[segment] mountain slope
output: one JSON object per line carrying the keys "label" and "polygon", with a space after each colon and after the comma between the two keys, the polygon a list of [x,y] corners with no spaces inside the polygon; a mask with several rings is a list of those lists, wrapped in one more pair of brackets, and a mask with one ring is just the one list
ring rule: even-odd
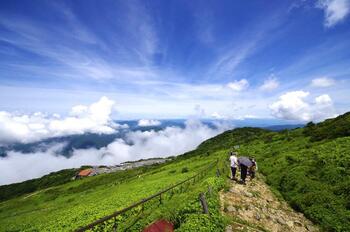
{"label": "mountain slope", "polygon": [[[240,144],[239,152],[241,155],[254,156],[258,161],[260,170],[266,177],[266,182],[274,189],[280,192],[283,196],[295,210],[302,212],[313,221],[319,224],[327,231],[350,231],[350,156],[350,139],[349,135],[350,119],[350,114],[348,113],[333,119],[329,119],[324,122],[317,124],[312,124],[312,128],[310,131],[310,124],[304,129],[299,129],[282,131],[278,133],[270,132],[258,133],[258,137],[251,140],[249,139],[255,136],[246,137],[247,142],[239,138],[232,138],[232,144]],[[205,142],[207,146],[217,146],[227,147],[227,139],[233,131],[225,133]]]}
{"label": "mountain slope", "polygon": [[[200,156],[191,156],[187,155],[176,159],[165,164],[139,168],[91,177],[84,179],[75,181],[71,181],[62,185],[58,185],[29,194],[20,196],[7,201],[0,202],[0,231],[71,231],[81,226],[88,224],[97,219],[129,205],[180,181],[192,176],[204,167],[217,160],[217,156],[208,156],[204,159]],[[158,207],[152,210],[152,214],[142,219],[138,227],[135,227],[133,231],[138,231],[157,217],[158,213],[165,217],[167,212],[171,212],[180,211],[178,215],[179,219],[171,214],[167,216],[174,221],[185,220],[186,217],[182,211],[181,204],[186,209],[186,215],[190,212],[187,208],[189,203],[196,202],[192,207],[195,212],[200,211],[200,207],[196,199],[199,192],[207,188],[205,183],[215,176],[215,169],[212,169],[205,178],[201,180],[198,184],[192,186],[187,192],[179,194],[170,201],[164,201],[163,207],[159,207],[157,203],[153,205]],[[180,196],[182,203],[178,203]]]}
{"label": "mountain slope", "polygon": [[307,217],[320,224],[327,230],[332,231],[346,231],[350,226],[350,216],[349,212],[350,200],[348,195],[350,183],[349,175],[350,155],[350,137],[338,138],[333,140],[314,143],[303,136],[300,130],[296,130],[284,135],[280,134],[272,136],[271,142],[255,141],[247,145],[241,146],[241,152],[247,154],[254,156],[259,160],[261,171],[267,178],[267,183],[282,193],[286,200],[291,204],[293,208],[304,213]]}
{"label": "mountain slope", "polygon": [[[123,208],[164,188],[190,177],[212,162],[219,160],[218,168],[223,175],[215,177],[216,169],[211,170],[203,179],[189,187],[187,191],[183,193],[175,194],[173,198],[165,200],[163,205],[155,204],[147,216],[142,217],[132,231],[137,231],[158,218],[165,218],[173,222],[177,231],[223,231],[228,222],[223,219],[219,212],[220,207],[218,191],[223,188],[230,189],[225,183],[226,177],[229,173],[228,152],[232,150],[234,145],[240,145],[237,152],[245,156],[255,156],[259,166],[259,170],[266,178],[266,182],[272,191],[280,194],[291,206],[294,210],[304,213],[311,221],[320,225],[324,231],[349,231],[350,225],[350,188],[350,139],[348,131],[350,113],[337,118],[318,124],[309,124],[304,128],[274,132],[268,130],[256,128],[240,128],[228,131],[204,142],[195,150],[184,154],[165,164],[102,175],[77,181],[71,181],[32,193],[19,196],[10,200],[0,202],[0,231],[69,231],[107,215],[118,209]],[[207,195],[210,212],[210,216],[201,214],[202,210],[198,200],[198,193],[207,191],[210,185],[213,193]],[[314,135],[323,134],[327,129],[332,136],[321,136],[314,140]]]}

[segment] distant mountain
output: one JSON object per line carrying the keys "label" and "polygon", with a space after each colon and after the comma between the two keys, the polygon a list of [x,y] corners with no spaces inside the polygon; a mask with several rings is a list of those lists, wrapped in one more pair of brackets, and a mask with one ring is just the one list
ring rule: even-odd
{"label": "distant mountain", "polygon": [[59,143],[65,143],[64,149],[60,154],[66,157],[70,157],[71,154],[74,149],[83,149],[94,148],[98,149],[106,146],[111,143],[116,139],[125,137],[125,134],[131,131],[146,131],[153,130],[158,131],[163,129],[168,126],[175,126],[184,127],[184,120],[176,120],[172,121],[164,121],[160,126],[156,126],[142,127],[138,126],[137,121],[116,121],[120,124],[125,124],[129,127],[119,130],[115,133],[111,134],[100,134],[88,133],[76,135],[65,136],[46,139],[37,142],[29,143],[18,143],[12,144],[5,146],[0,147],[0,157],[5,157],[7,151],[15,151],[25,153],[33,153],[39,151],[45,151],[47,147]]}
{"label": "distant mountain", "polygon": [[[184,119],[169,119],[167,120],[160,120],[161,124],[157,126],[139,126],[137,120],[132,120],[116,121],[116,123],[123,125],[127,125],[127,128],[121,129],[112,134],[99,134],[87,133],[78,135],[74,135],[51,138],[36,142],[30,143],[17,143],[0,147],[0,157],[5,157],[8,151],[15,151],[25,153],[33,153],[39,151],[44,151],[51,146],[58,143],[66,143],[60,154],[66,157],[70,157],[74,149],[83,149],[94,148],[98,149],[106,146],[118,138],[124,138],[126,134],[131,131],[149,131],[151,130],[158,131],[170,126],[184,128],[186,120]],[[227,120],[222,122],[231,124],[234,127],[238,127],[253,126],[268,129],[274,131],[278,131],[286,129],[292,129],[304,126],[301,124],[282,124],[284,121],[273,119],[246,119],[244,120]],[[204,120],[201,122],[212,128],[216,126],[213,120]]]}
{"label": "distant mountain", "polygon": [[6,156],[6,151],[15,151],[25,153],[33,153],[39,151],[45,151],[47,147],[59,143],[66,143],[63,150],[62,149],[61,155],[68,157],[70,156],[73,149],[77,149],[100,148],[106,146],[112,142],[117,138],[122,137],[123,133],[119,132],[114,134],[96,134],[88,133],[80,135],[75,135],[59,137],[47,139],[38,142],[30,143],[24,144],[26,143],[16,143],[8,146],[0,147],[0,156]]}

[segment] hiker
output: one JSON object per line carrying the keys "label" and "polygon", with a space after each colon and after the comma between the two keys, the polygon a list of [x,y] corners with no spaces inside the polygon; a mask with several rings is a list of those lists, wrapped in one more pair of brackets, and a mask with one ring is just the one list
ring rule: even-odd
{"label": "hiker", "polygon": [[236,178],[236,173],[238,165],[237,154],[236,152],[230,152],[230,159],[229,157],[230,161],[231,165],[230,164],[231,168],[231,170],[232,178],[230,179],[235,180]]}
{"label": "hiker", "polygon": [[249,158],[245,157],[240,157],[238,158],[238,162],[240,169],[241,176],[240,181],[240,183],[245,185],[246,183],[246,179],[248,168],[252,166],[253,165],[251,160]]}
{"label": "hiker", "polygon": [[250,180],[254,179],[255,177],[256,172],[258,169],[256,161],[254,158],[250,158],[251,162],[252,162],[252,166],[249,167],[249,170]]}
{"label": "hiker", "polygon": [[246,165],[242,164],[240,164],[240,170],[241,176],[240,183],[245,184],[246,184],[246,179],[248,167]]}

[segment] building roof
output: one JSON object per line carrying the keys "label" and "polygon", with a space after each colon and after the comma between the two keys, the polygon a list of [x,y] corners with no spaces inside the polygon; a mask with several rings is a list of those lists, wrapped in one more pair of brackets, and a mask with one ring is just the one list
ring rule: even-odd
{"label": "building roof", "polygon": [[78,175],[81,176],[87,176],[91,174],[92,170],[93,169],[85,169],[81,171],[80,171]]}
{"label": "building roof", "polygon": [[172,223],[171,223],[167,221],[162,219],[163,220],[159,220],[153,223],[149,226],[144,229],[143,232],[173,232],[174,230]]}

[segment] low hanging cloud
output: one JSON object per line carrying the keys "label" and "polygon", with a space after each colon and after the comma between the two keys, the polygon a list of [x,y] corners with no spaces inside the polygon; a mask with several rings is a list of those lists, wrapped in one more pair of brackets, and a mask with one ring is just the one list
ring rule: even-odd
{"label": "low hanging cloud", "polygon": [[34,178],[56,171],[67,168],[79,167],[83,165],[114,165],[122,162],[154,157],[164,157],[174,155],[178,155],[196,148],[202,142],[230,128],[227,124],[216,124],[215,128],[206,125],[197,120],[190,120],[186,122],[185,127],[179,127],[171,126],[159,131],[149,130],[151,131],[132,131],[126,134],[124,138],[119,138],[108,145],[99,149],[91,148],[74,150],[72,155],[69,158],[59,155],[65,144],[56,144],[43,151],[42,150],[34,153],[26,154],[19,152],[10,151],[6,157],[0,158],[0,168],[1,172],[0,185],[12,183]]}
{"label": "low hanging cloud", "polygon": [[311,85],[314,87],[329,87],[334,85],[335,84],[335,80],[331,78],[327,77],[319,77],[321,78],[316,78],[311,81]]}
{"label": "low hanging cloud", "polygon": [[49,116],[39,112],[29,115],[24,114],[20,115],[4,111],[0,111],[0,145],[3,144],[18,142],[24,143],[33,142],[48,138],[76,134],[81,134],[89,132],[92,133],[106,133],[104,134],[114,133],[120,125],[113,122],[110,116],[113,108],[114,102],[106,97],[102,97],[99,101],[94,103],[89,106],[79,105],[72,108],[69,116],[62,118],[56,114]]}
{"label": "low hanging cloud", "polygon": [[319,0],[317,6],[319,8],[323,9],[324,11],[325,20],[324,23],[325,27],[332,27],[345,19],[348,15],[350,11],[350,0]]}
{"label": "low hanging cloud", "polygon": [[138,126],[142,127],[157,126],[161,125],[161,122],[158,120],[146,119],[142,119],[138,121]]}
{"label": "low hanging cloud", "polygon": [[336,116],[334,109],[332,100],[328,94],[321,95],[310,101],[307,97],[311,94],[309,92],[301,91],[291,91],[293,92],[288,92],[280,96],[278,101],[270,105],[272,115],[278,118],[289,120],[306,121],[320,121],[324,119]]}

